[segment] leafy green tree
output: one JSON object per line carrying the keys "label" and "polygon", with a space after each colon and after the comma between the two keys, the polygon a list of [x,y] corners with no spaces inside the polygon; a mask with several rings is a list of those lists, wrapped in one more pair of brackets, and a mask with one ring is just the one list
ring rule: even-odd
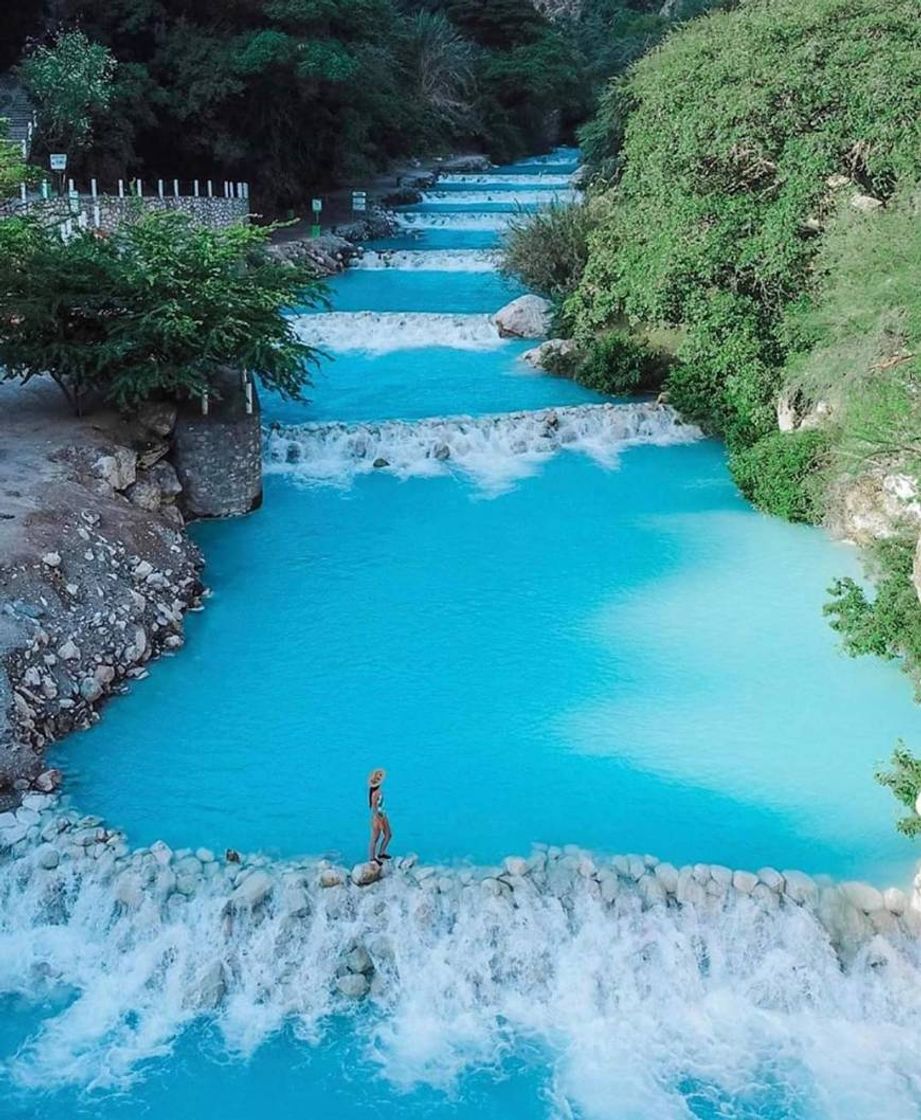
{"label": "leafy green tree", "polygon": [[921,700],[921,604],[912,581],[912,567],[916,543],[913,537],[894,537],[876,542],[871,552],[871,572],[877,585],[875,596],[868,595],[864,587],[851,578],[837,579],[830,589],[832,600],[824,607],[834,629],[841,634],[845,650],[853,656],[872,654],[890,660],[901,659],[905,670],[915,682],[917,695]]}
{"label": "leafy green tree", "polygon": [[27,56],[20,69],[22,80],[38,107],[40,128],[45,143],[51,148],[68,152],[86,146],[91,140],[94,124],[110,104],[116,64],[113,54],[100,43],[91,42],[82,31],[66,31],[57,35],[50,45],[38,47]]}
{"label": "leafy green tree", "polygon": [[904,835],[913,838],[921,835],[921,817],[917,808],[918,800],[921,795],[921,759],[914,756],[900,740],[892,754],[890,768],[877,771],[876,778],[879,783],[890,790],[899,802],[910,811],[897,822],[897,830]]}
{"label": "leafy green tree", "polygon": [[307,271],[273,259],[264,250],[268,230],[240,225],[217,231],[207,229],[176,213],[153,213],[121,228],[112,238],[85,231],[67,241],[33,220],[11,219],[0,224],[0,362],[5,378],[25,380],[47,374],[53,378],[78,413],[92,392],[127,408],[155,394],[194,399],[216,388],[226,367],[254,371],[266,386],[286,396],[298,397],[307,382],[314,351],[300,342],[284,309],[320,298],[321,293]]}

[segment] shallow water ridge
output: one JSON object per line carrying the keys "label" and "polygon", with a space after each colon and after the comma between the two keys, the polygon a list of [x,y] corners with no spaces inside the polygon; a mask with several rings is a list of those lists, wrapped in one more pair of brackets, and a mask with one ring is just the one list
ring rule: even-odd
{"label": "shallow water ridge", "polygon": [[[69,795],[59,802],[33,796],[14,819],[0,818],[0,1117],[174,1120],[310,1114],[348,1120],[385,1116],[471,1120],[914,1120],[921,1110],[921,939],[908,899],[915,850],[893,830],[894,808],[871,774],[897,737],[921,738],[921,717],[896,666],[844,657],[820,612],[831,579],[860,571],[855,554],[814,530],[758,516],[731,485],[722,447],[653,401],[609,401],[569,381],[536,373],[521,357],[535,342],[500,338],[493,315],[522,289],[497,275],[495,251],[510,214],[569,192],[579,153],[566,150],[494,172],[444,176],[395,237],[370,245],[355,266],[332,282],[332,310],[298,314],[298,332],[326,352],[307,403],[264,397],[266,505],[249,519],[195,526],[214,596],[188,624],[186,649],[159,662],[92,730],[58,749]],[[354,886],[347,869],[366,856],[366,774],[385,765],[396,858],[375,886]]]}
{"label": "shallow water ridge", "polygon": [[44,841],[38,847],[19,840],[0,871],[0,985],[15,989],[24,970],[44,989],[66,985],[76,993],[45,1029],[27,1039],[6,1067],[14,1086],[65,1091],[73,1083],[126,1092],[140,1078],[142,1062],[169,1047],[203,1015],[213,1018],[226,1046],[242,1059],[290,1023],[305,1039],[322,1033],[343,1002],[367,999],[371,1013],[355,1021],[355,1065],[379,1084],[372,1098],[400,1108],[392,1095],[412,1085],[438,1089],[522,1047],[540,1050],[547,1103],[560,1115],[651,1117],[694,1115],[780,1117],[821,1115],[803,1103],[821,1097],[837,1103],[829,1116],[913,1118],[921,1097],[903,1071],[921,1063],[921,1004],[905,996],[921,984],[921,919],[898,890],[882,895],[863,885],[820,886],[802,874],[763,868],[758,875],[704,864],[678,870],[647,855],[598,860],[577,849],[543,848],[493,869],[432,868],[404,858],[372,889],[353,886],[346,870],[324,861],[223,863],[206,850],[173,853],[163,844],[131,853],[122,835],[57,809],[49,798],[32,797],[25,811]]}

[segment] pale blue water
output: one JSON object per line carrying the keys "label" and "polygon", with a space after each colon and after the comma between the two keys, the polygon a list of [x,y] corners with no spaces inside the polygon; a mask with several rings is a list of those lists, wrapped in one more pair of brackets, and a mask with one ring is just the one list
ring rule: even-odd
{"label": "pale blue water", "polygon": [[[293,471],[268,476],[264,508],[242,521],[196,525],[214,597],[187,623],[187,646],[109,707],[101,724],[55,751],[75,804],[126,829],[132,842],[261,850],[279,856],[308,852],[357,861],[366,845],[365,774],[384,765],[397,852],[416,850],[428,861],[492,863],[537,841],[755,868],[767,864],[887,882],[906,879],[913,849],[894,833],[892,806],[871,775],[898,735],[919,741],[921,717],[896,666],[844,658],[820,613],[827,585],[837,575],[856,572],[855,556],[817,532],[756,515],[731,486],[721,446],[703,441],[685,446],[633,447],[609,470],[584,456],[564,452],[505,489],[484,489],[462,476],[396,478],[385,471],[330,485],[304,484]],[[448,1002],[447,1020],[459,1051],[477,1055],[442,1076],[421,1076],[400,1047],[375,1041],[373,1013],[325,1021],[309,1041],[284,1029],[241,1060],[205,1022],[183,1032],[171,1054],[150,1054],[136,1083],[111,1096],[77,1083],[50,1093],[8,1091],[0,1116],[170,1120],[280,1116],[486,1118],[817,1120],[871,1116],[826,1099],[798,1069],[799,1038],[791,1034],[792,1075],[769,1048],[737,1079],[720,1073],[735,1060],[729,1040],[669,1076],[655,1108],[604,1081],[619,1060],[603,1051],[589,1073],[591,1006],[584,1039],[559,1038],[570,1071],[564,1078],[547,1054],[546,1033],[499,1035],[480,1052],[479,1026]],[[518,359],[530,343],[507,342],[476,352],[440,345],[372,354],[350,349],[322,367],[307,404],[264,400],[266,422],[366,421],[505,412],[598,402],[598,397],[569,382],[528,373]],[[490,274],[372,271],[347,273],[332,284],[334,310],[490,312],[517,292]],[[59,1009],[53,1002],[0,995],[0,1086],[6,1060]],[[438,229],[390,240],[390,247],[471,249],[495,243],[495,233]],[[573,170],[574,152],[514,168],[523,174]],[[422,1017],[411,1034],[424,1040],[436,1024]],[[761,1013],[746,1038],[770,1037]]]}

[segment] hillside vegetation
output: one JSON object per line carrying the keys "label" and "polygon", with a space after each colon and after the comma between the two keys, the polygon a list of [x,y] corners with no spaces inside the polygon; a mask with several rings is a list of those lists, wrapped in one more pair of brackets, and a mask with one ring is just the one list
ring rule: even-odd
{"label": "hillside vegetation", "polygon": [[695,11],[704,0],[685,0],[661,14],[659,0],[604,0],[545,15],[529,0],[195,0],[17,0],[18,16],[2,29],[0,65],[14,66],[39,107],[41,131],[38,150],[68,151],[76,175],[206,178],[250,181],[260,205],[277,211],[301,202],[312,191],[358,179],[396,159],[459,148],[483,150],[499,161],[515,158],[568,138],[592,110],[600,83],[647,49],[686,11]]}

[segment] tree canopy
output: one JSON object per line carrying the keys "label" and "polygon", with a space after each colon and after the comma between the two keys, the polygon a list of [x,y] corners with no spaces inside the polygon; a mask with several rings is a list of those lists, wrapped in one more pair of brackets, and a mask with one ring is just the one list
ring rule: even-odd
{"label": "tree canopy", "polygon": [[269,257],[264,250],[268,230],[240,224],[217,232],[195,224],[179,213],[148,213],[108,238],[86,230],[64,242],[56,230],[29,218],[0,221],[0,366],[6,379],[26,379],[47,374],[57,382],[77,412],[93,392],[125,408],[156,394],[193,399],[214,388],[227,367],[255,372],[266,385],[286,396],[298,397],[307,383],[314,352],[299,341],[285,308],[316,299],[320,293],[309,272]]}

